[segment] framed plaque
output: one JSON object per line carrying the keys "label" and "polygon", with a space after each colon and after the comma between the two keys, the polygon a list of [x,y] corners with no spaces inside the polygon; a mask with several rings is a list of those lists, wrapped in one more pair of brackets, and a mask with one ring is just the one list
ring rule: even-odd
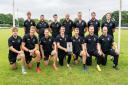
{"label": "framed plaque", "polygon": [[72,52],[72,42],[67,42],[67,49],[69,53]]}

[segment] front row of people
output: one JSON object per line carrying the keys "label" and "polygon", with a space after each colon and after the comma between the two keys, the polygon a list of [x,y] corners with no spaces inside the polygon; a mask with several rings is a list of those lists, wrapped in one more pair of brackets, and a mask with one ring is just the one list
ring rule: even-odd
{"label": "front row of people", "polygon": [[[57,60],[59,60],[60,67],[64,65],[64,61],[68,56],[67,61],[67,67],[70,67],[71,56],[73,56],[74,62],[76,65],[78,62],[78,58],[79,56],[82,61],[83,65],[83,70],[86,71],[87,69],[87,65],[92,65],[92,56],[95,56],[96,58],[97,66],[96,66],[98,71],[101,71],[100,64],[105,65],[106,65],[107,61],[107,56],[110,55],[114,57],[113,64],[113,68],[118,69],[117,65],[118,65],[119,52],[115,43],[113,37],[107,34],[108,30],[107,27],[103,27],[102,32],[103,32],[101,36],[98,39],[98,36],[94,35],[94,27],[92,26],[90,26],[88,30],[89,32],[89,34],[85,37],[83,37],[79,36],[79,29],[77,28],[74,29],[74,35],[73,37],[69,37],[66,35],[65,34],[65,27],[61,27],[60,30],[60,34],[55,38],[53,38],[49,35],[50,33],[48,29],[45,29],[44,33],[44,37],[39,40],[39,43],[35,34],[36,32],[36,30],[34,26],[33,25],[30,29],[30,33],[23,36],[23,38],[21,38],[18,34],[18,30],[16,27],[12,28],[12,36],[8,39],[9,51],[9,56],[8,56],[10,64],[13,70],[17,68],[16,64],[16,60],[21,60],[21,62],[22,74],[26,74],[25,64],[28,68],[32,68],[32,62],[36,60],[37,66],[36,65],[36,70],[39,74],[41,72],[40,63],[40,62],[43,57],[44,61],[44,65],[47,66],[49,62],[49,60],[53,60],[53,67],[56,71],[58,69],[57,66]],[[70,47],[69,47],[67,43],[70,43]],[[70,52],[69,50],[70,48]]]}

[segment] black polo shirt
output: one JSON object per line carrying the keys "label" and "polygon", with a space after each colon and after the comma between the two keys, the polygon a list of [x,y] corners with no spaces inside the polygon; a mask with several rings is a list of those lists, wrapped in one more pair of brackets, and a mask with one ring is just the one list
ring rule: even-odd
{"label": "black polo shirt", "polygon": [[84,37],[85,30],[86,26],[86,23],[83,19],[80,23],[78,20],[75,22],[74,21],[74,26],[78,28],[79,28],[79,35],[83,37]]}
{"label": "black polo shirt", "polygon": [[72,35],[72,30],[74,26],[73,21],[71,20],[67,21],[66,19],[62,22],[62,26],[66,27],[65,28],[65,34],[69,36],[70,38]]}
{"label": "black polo shirt", "polygon": [[89,35],[88,34],[85,38],[85,42],[87,45],[87,51],[90,52],[95,52],[93,51],[97,50],[97,43],[99,43],[98,36],[94,35],[93,36]]}
{"label": "black polo shirt", "polygon": [[53,38],[49,36],[48,38],[42,37],[40,41],[40,45],[44,46],[43,47],[44,52],[51,52],[53,50],[53,46],[54,40]]}
{"label": "black polo shirt", "polygon": [[107,22],[107,21],[101,24],[103,25],[100,27],[104,28],[102,27],[107,26],[108,30],[108,34],[112,36],[113,38],[113,29],[115,29],[115,27],[116,27],[114,22],[113,21]]}
{"label": "black polo shirt", "polygon": [[59,32],[61,25],[59,22],[52,22],[50,26],[50,27],[52,31],[52,37],[55,38],[56,38],[56,37],[59,33]]}
{"label": "black polo shirt", "polygon": [[99,38],[99,42],[101,45],[102,52],[103,51],[110,51],[108,50],[112,49],[112,45],[114,41],[113,37],[110,35],[106,35],[108,36],[101,35]]}
{"label": "black polo shirt", "polygon": [[[17,36],[17,38],[14,38],[12,35],[8,40],[8,45],[9,47],[13,46],[13,48],[19,51],[21,50],[20,47],[21,47],[22,39],[20,36]],[[13,51],[9,50],[9,54],[14,53],[15,54]]]}
{"label": "black polo shirt", "polygon": [[93,25],[94,27],[94,34],[98,36],[98,32],[100,25],[100,23],[97,19],[93,20],[91,19],[88,23],[88,29],[90,25]]}
{"label": "black polo shirt", "polygon": [[76,53],[81,51],[82,49],[82,44],[84,44],[84,39],[81,37],[79,36],[77,39],[74,35],[71,39],[72,41],[73,49],[73,53]]}
{"label": "black polo shirt", "polygon": [[39,31],[39,38],[42,39],[40,38],[44,37],[44,29],[49,28],[49,27],[48,23],[44,21],[40,21],[37,25],[36,27]]}
{"label": "black polo shirt", "polygon": [[35,35],[32,37],[30,37],[30,34],[26,34],[25,36],[24,34],[23,41],[25,43],[25,47],[31,50],[34,49],[36,44],[38,44],[38,40],[36,36]]}
{"label": "black polo shirt", "polygon": [[25,34],[29,33],[30,31],[30,27],[32,26],[36,26],[35,22],[33,21],[35,20],[32,20],[28,21],[30,20],[25,20],[24,25],[25,30]]}
{"label": "black polo shirt", "polygon": [[[65,48],[67,48],[67,42],[69,42],[69,39],[67,35],[66,35],[63,37],[62,38],[60,34],[56,37],[56,41],[58,44],[59,42],[61,46]],[[62,51],[64,50],[58,49]]]}

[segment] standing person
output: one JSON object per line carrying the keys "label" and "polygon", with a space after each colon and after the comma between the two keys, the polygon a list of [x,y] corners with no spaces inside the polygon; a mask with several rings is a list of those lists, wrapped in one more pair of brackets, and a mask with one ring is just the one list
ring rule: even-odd
{"label": "standing person", "polygon": [[94,35],[94,26],[91,25],[89,28],[89,36],[88,34],[85,38],[85,44],[87,51],[86,50],[87,54],[87,58],[86,61],[87,59],[86,64],[88,65],[92,65],[92,56],[95,56],[97,61],[97,70],[100,71],[101,71],[101,69],[99,65],[100,65],[100,60],[101,52],[99,43],[98,36]]}
{"label": "standing person", "polygon": [[102,53],[101,62],[102,65],[106,65],[107,61],[107,56],[110,55],[113,57],[114,57],[113,63],[113,67],[114,69],[118,69],[118,64],[119,52],[113,38],[111,35],[107,34],[108,30],[107,27],[103,27],[103,33],[102,34],[99,38],[99,42],[101,46]]}
{"label": "standing person", "polygon": [[[65,27],[61,27],[60,30],[60,34],[56,37],[56,41],[58,49],[58,53],[59,63],[62,67],[64,64],[64,59],[66,59],[66,57],[68,54],[69,53],[67,47],[67,42],[69,42],[68,36],[66,35],[65,34]],[[68,55],[67,64],[68,69],[70,66],[69,66],[71,58],[71,56],[69,56]]]}
{"label": "standing person", "polygon": [[116,27],[115,22],[114,23],[111,19],[111,13],[107,13],[106,16],[106,21],[102,23],[101,29],[102,28],[105,26],[108,28],[108,34],[112,36],[114,38],[113,32],[114,34],[115,30]]}
{"label": "standing person", "polygon": [[37,24],[36,29],[37,27],[37,32],[39,35],[39,41],[43,36],[44,38],[44,30],[48,28],[49,28],[49,26],[47,22],[46,23],[44,15],[41,15],[40,18],[40,20]]}
{"label": "standing person", "polygon": [[78,61],[78,56],[82,57],[83,66],[83,70],[86,71],[87,70],[86,61],[86,54],[84,44],[84,39],[83,38],[79,36],[79,30],[80,29],[76,28],[74,30],[74,36],[71,38],[73,47],[73,53],[75,58],[74,59],[75,63],[79,62]]}
{"label": "standing person", "polygon": [[33,22],[35,21],[31,19],[31,12],[27,12],[27,20],[25,20],[24,25],[24,30],[25,34],[28,34],[30,31],[30,27],[32,26],[36,26],[35,22]]}
{"label": "standing person", "polygon": [[24,35],[22,43],[22,48],[25,54],[25,57],[28,68],[32,68],[32,59],[34,55],[37,63],[36,69],[36,72],[39,73],[41,72],[40,66],[40,62],[41,58],[40,53],[38,49],[39,49],[38,40],[36,36],[35,35],[36,29],[33,25],[30,29],[30,33],[25,35]]}
{"label": "standing person", "polygon": [[62,22],[62,26],[66,27],[65,28],[65,34],[68,35],[69,39],[70,38],[72,37],[72,33],[74,25],[72,19],[71,21],[70,16],[71,15],[67,14],[66,13],[64,21]]}
{"label": "standing person", "polygon": [[52,37],[55,38],[56,38],[56,37],[59,33],[59,32],[61,25],[59,21],[58,23],[58,18],[57,14],[54,14],[53,17],[54,21],[50,24],[50,28],[52,32]]}
{"label": "standing person", "polygon": [[53,67],[56,71],[57,69],[57,65],[56,67],[57,59],[57,55],[56,44],[54,38],[53,38],[49,35],[49,31],[50,30],[46,29],[45,28],[44,33],[45,36],[40,39],[40,47],[42,54],[44,58],[44,62],[45,66],[47,66],[49,62],[49,57],[52,56],[53,56]]}
{"label": "standing person", "polygon": [[21,49],[22,38],[19,36],[18,35],[18,28],[14,27],[12,29],[12,35],[8,40],[9,51],[8,58],[12,69],[16,69],[17,68],[16,61],[17,60],[21,60],[21,63],[22,67],[21,65],[22,73],[22,74],[26,74],[25,65],[25,56],[22,50]]}
{"label": "standing person", "polygon": [[75,27],[78,28],[79,28],[79,33],[80,31],[79,35],[82,37],[84,37],[86,31],[87,31],[86,27],[86,23],[83,19],[82,21],[82,13],[80,12],[78,12],[78,16],[77,14],[78,18],[74,23]]}
{"label": "standing person", "polygon": [[98,36],[98,33],[100,29],[100,23],[96,18],[96,14],[97,13],[93,12],[91,14],[92,19],[91,17],[91,21],[90,19],[88,23],[88,29],[90,25],[93,25],[94,27],[94,34]]}

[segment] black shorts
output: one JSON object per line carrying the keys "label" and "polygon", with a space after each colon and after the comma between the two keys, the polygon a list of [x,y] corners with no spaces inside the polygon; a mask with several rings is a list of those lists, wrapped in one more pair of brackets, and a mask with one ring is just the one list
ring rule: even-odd
{"label": "black shorts", "polygon": [[67,54],[66,52],[61,50],[62,51],[58,50],[58,57],[61,58],[65,58]]}
{"label": "black shorts", "polygon": [[52,51],[44,51],[44,60],[49,60],[49,56],[50,56]]}
{"label": "black shorts", "polygon": [[9,53],[8,55],[9,63],[12,64],[16,63],[17,57],[18,54],[16,53]]}
{"label": "black shorts", "polygon": [[29,52],[24,51],[26,63],[29,64],[31,61],[33,56],[31,56]]}

